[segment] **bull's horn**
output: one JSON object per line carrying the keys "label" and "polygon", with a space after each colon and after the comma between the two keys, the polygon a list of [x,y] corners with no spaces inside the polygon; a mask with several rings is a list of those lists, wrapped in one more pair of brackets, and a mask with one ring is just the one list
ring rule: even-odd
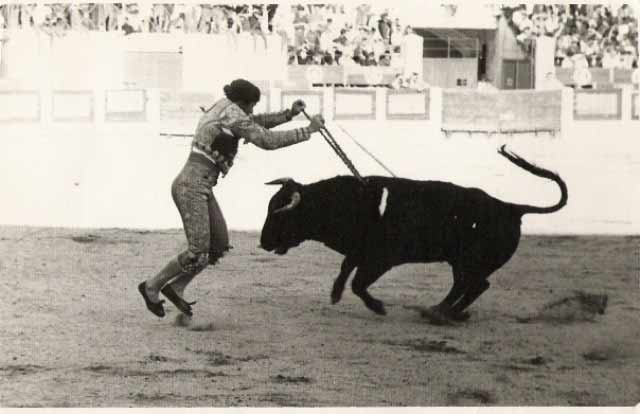
{"label": "bull's horn", "polygon": [[292,195],[289,204],[286,205],[276,210],[275,210],[273,214],[275,214],[291,210],[295,208],[300,202],[301,200],[301,196],[299,192],[295,191]]}
{"label": "bull's horn", "polygon": [[267,185],[283,185],[289,182],[293,181],[293,179],[289,177],[283,177],[285,178],[281,178],[265,183]]}

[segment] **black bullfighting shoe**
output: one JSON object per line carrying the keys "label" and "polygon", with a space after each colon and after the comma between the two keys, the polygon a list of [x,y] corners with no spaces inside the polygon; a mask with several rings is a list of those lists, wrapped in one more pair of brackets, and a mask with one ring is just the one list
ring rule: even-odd
{"label": "black bullfighting shoe", "polygon": [[138,289],[144,300],[146,305],[147,309],[157,316],[160,317],[164,317],[165,315],[164,307],[163,306],[164,300],[161,300],[157,303],[152,302],[148,296],[146,292],[146,281],[138,284]]}
{"label": "black bullfighting shoe", "polygon": [[169,285],[165,285],[161,290],[161,293],[170,301],[184,314],[190,317],[193,316],[191,306],[197,302],[187,302],[177,294],[173,288]]}

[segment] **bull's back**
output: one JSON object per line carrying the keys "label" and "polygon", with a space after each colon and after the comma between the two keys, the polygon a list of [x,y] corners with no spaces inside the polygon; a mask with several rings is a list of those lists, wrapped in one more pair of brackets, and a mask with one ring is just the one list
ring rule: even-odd
{"label": "bull's back", "polygon": [[[510,232],[513,226],[519,226],[520,218],[514,214],[512,206],[492,197],[480,189],[462,187],[451,183],[438,181],[419,181],[400,178],[370,177],[368,181],[369,191],[379,195],[378,214],[372,224],[368,239],[372,245],[370,249],[380,255],[387,255],[394,263],[433,261],[449,261],[460,252],[461,247],[481,242],[487,242],[499,236],[500,226],[507,226],[506,233]],[[386,204],[382,199],[386,189]]]}

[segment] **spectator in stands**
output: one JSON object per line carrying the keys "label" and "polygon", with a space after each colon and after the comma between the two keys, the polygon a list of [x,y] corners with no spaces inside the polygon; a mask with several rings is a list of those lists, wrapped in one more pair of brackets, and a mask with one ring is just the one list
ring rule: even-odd
{"label": "spectator in stands", "polygon": [[404,88],[404,79],[402,73],[396,73],[390,85],[391,88],[397,90]]}
{"label": "spectator in stands", "polygon": [[0,5],[0,30],[3,30],[7,28],[6,23],[5,17],[4,16],[6,11],[7,5]]}
{"label": "spectator in stands", "polygon": [[379,57],[379,63],[378,61],[379,66],[382,66],[387,67],[391,66],[391,55],[390,51],[387,50],[386,52]]}
{"label": "spectator in stands", "polygon": [[[532,7],[531,12],[522,7],[502,9],[509,20],[519,40],[524,44],[532,37],[543,35],[548,36],[557,36],[556,66],[571,67],[584,56],[589,67],[619,67],[628,68],[637,67],[637,22],[634,11],[627,3],[617,8],[603,5],[548,5]],[[527,24],[528,19],[534,22],[533,26]]]}
{"label": "spectator in stands", "polygon": [[399,19],[396,18],[394,22],[392,31],[391,32],[391,44],[393,53],[399,53],[400,51],[403,38],[403,31]]}
{"label": "spectator in stands", "polygon": [[392,24],[391,20],[389,18],[388,12],[382,13],[378,22],[378,30],[381,37],[385,43],[386,46],[389,46],[391,44]]}
{"label": "spectator in stands", "polygon": [[124,18],[124,22],[122,25],[122,30],[125,34],[125,36],[130,34],[136,32],[136,31],[130,23],[128,17],[126,17]]}
{"label": "spectator in stands", "polygon": [[419,74],[417,72],[413,72],[409,77],[407,84],[407,87],[410,89],[420,91],[425,91],[430,86],[421,79],[419,78]]}

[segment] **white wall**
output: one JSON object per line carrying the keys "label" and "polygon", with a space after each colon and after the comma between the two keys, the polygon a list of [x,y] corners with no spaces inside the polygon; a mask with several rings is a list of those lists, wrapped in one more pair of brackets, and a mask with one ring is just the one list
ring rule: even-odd
{"label": "white wall", "polygon": [[[554,138],[546,135],[495,136],[456,134],[448,138],[441,133],[437,110],[433,111],[431,121],[344,121],[338,122],[398,175],[403,177],[452,181],[462,185],[479,187],[504,200],[539,205],[554,204],[560,194],[555,184],[525,172],[498,155],[495,150],[503,143],[530,161],[559,172],[569,185],[569,205],[559,213],[542,216],[525,216],[523,230],[527,233],[601,233],[640,234],[640,162],[640,121],[564,122],[562,135]],[[0,144],[0,224],[45,226],[167,228],[180,227],[180,218],[170,197],[170,184],[187,158],[189,139],[160,137],[157,122],[137,123],[60,124],[50,122],[33,125],[2,125]],[[263,151],[250,145],[242,146],[235,167],[214,189],[231,229],[259,230],[265,217],[267,202],[276,189],[262,183],[283,176],[291,176],[304,183],[349,172],[320,136],[316,134],[310,142],[278,151]],[[356,146],[333,122],[329,121],[327,126],[362,173],[386,175],[384,171]],[[433,103],[438,106],[438,93],[433,94]],[[293,122],[287,128],[306,124]]]}

